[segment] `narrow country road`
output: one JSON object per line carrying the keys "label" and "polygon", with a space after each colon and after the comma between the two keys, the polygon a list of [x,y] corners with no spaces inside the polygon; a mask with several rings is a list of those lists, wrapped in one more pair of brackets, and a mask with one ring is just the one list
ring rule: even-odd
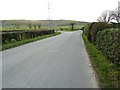
{"label": "narrow country road", "polygon": [[2,87],[5,88],[94,88],[98,87],[97,84],[94,73],[93,72],[84,44],[82,38],[82,32],[80,31],[76,31],[72,32],[64,32],[60,35],[41,40],[31,43],[23,45],[18,47],[3,51],[2,54]]}

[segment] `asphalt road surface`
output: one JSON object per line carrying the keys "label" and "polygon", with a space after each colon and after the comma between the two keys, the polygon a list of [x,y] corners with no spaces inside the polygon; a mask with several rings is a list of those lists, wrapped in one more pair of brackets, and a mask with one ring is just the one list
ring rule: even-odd
{"label": "asphalt road surface", "polygon": [[80,31],[76,31],[72,32],[64,32],[60,35],[41,40],[31,43],[27,44],[14,48],[6,50],[2,52],[2,87],[5,88],[94,88],[98,87],[97,84],[94,73],[91,66],[85,47],[82,38],[82,32]]}

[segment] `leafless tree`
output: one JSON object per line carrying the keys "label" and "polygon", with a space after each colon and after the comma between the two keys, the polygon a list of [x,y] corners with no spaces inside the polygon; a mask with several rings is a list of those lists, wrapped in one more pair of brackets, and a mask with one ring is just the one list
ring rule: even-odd
{"label": "leafless tree", "polygon": [[117,8],[113,10],[105,10],[97,20],[97,21],[102,22],[111,22],[112,20],[116,20],[117,23],[120,23],[120,1],[118,4],[118,8]]}
{"label": "leafless tree", "polygon": [[113,18],[113,11],[109,10],[105,10],[97,20],[97,21],[102,22],[110,22]]}
{"label": "leafless tree", "polygon": [[119,7],[115,9],[112,14],[113,15],[113,19],[117,21],[119,24],[120,22],[120,7]]}

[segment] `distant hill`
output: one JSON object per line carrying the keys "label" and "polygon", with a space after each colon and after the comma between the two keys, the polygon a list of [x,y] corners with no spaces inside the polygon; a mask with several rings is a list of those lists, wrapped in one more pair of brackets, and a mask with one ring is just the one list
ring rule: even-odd
{"label": "distant hill", "polygon": [[[49,24],[49,20],[2,20],[2,26],[6,26],[17,25],[22,25],[35,24],[41,24],[41,26],[47,26]],[[50,20],[50,23],[55,26],[63,26],[70,25],[71,22],[74,22],[76,26],[77,25],[83,25],[89,22],[74,21],[70,20]]]}

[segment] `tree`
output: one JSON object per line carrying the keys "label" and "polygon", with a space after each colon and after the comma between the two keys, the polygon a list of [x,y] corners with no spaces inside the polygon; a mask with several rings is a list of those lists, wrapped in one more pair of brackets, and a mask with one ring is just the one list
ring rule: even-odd
{"label": "tree", "polygon": [[36,24],[34,24],[34,29],[36,29]]}
{"label": "tree", "polygon": [[119,24],[120,22],[120,7],[118,7],[118,8],[114,10],[112,14],[113,16],[113,20],[116,20]]}
{"label": "tree", "polygon": [[107,22],[107,23],[111,21],[113,18],[113,11],[109,10],[105,10],[97,20],[97,21],[102,22]]}
{"label": "tree", "polygon": [[39,24],[37,25],[39,29],[41,28],[41,24]]}
{"label": "tree", "polygon": [[32,29],[32,24],[30,22],[28,25],[29,29]]}
{"label": "tree", "polygon": [[117,23],[120,23],[120,1],[118,4],[118,8],[117,8],[113,10],[105,10],[97,20],[97,21],[102,22],[109,22],[113,20],[116,20]]}
{"label": "tree", "polygon": [[70,24],[71,26],[71,30],[75,30],[74,29],[75,22],[73,21],[72,20]]}

